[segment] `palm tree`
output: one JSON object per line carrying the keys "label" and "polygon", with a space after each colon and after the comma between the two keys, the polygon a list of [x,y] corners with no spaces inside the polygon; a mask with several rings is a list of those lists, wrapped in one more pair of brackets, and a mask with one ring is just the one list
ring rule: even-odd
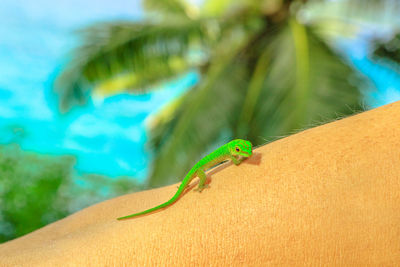
{"label": "palm tree", "polygon": [[215,147],[233,138],[245,138],[257,145],[314,124],[334,119],[339,115],[346,115],[362,109],[361,93],[359,89],[360,77],[331,47],[318,27],[301,23],[296,19],[309,2],[288,0],[248,1],[244,0],[206,1],[198,7],[182,0],[144,0],[144,7],[150,13],[147,20],[136,22],[113,22],[94,25],[83,30],[84,42],[75,52],[73,58],[56,80],[55,87],[61,98],[61,106],[65,111],[72,104],[83,103],[92,91],[112,94],[126,90],[140,93],[154,90],[160,83],[177,78],[186,73],[194,71],[201,75],[200,82],[167,106],[153,119],[149,129],[150,137],[149,145],[152,150],[154,158],[152,171],[148,181],[150,187],[159,186],[180,180],[188,169],[203,155]]}

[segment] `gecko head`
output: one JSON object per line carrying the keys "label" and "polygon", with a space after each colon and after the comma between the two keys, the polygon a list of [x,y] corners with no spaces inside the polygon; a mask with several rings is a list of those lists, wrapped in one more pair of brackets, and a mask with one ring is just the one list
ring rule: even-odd
{"label": "gecko head", "polygon": [[231,155],[247,157],[250,157],[252,154],[252,146],[251,142],[246,140],[240,139],[236,139],[232,141],[231,140],[229,148]]}

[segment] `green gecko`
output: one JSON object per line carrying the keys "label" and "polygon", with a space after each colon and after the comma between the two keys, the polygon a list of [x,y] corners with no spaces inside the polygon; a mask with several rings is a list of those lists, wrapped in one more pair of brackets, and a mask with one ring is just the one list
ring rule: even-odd
{"label": "green gecko", "polygon": [[236,139],[220,147],[200,160],[197,164],[195,164],[185,177],[182,182],[174,196],[168,201],[153,208],[148,209],[144,211],[126,216],[118,218],[118,220],[121,220],[134,217],[152,212],[168,206],[174,203],[181,195],[185,189],[196,176],[198,176],[200,180],[197,189],[194,190],[200,192],[209,185],[205,184],[206,180],[206,176],[205,171],[210,168],[222,162],[227,160],[231,160],[235,165],[239,165],[242,161],[252,155],[252,145],[250,141],[240,139]]}

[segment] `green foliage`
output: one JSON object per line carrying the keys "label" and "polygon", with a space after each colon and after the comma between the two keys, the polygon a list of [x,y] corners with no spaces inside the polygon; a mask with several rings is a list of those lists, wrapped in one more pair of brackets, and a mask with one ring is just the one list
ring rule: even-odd
{"label": "green foliage", "polygon": [[[350,10],[354,6],[344,1],[294,1],[290,0],[246,1],[242,0],[204,1],[204,5],[197,7],[184,0],[169,0],[163,1],[145,0],[144,5],[151,16],[142,22],[100,24],[85,30],[88,34],[81,47],[77,49],[71,62],[57,80],[56,86],[65,105],[73,104],[73,94],[87,97],[90,91],[113,94],[121,90],[142,91],[190,70],[196,70],[201,76],[201,81],[151,119],[149,147],[154,155],[152,173],[148,181],[148,187],[159,186],[180,180],[191,166],[203,155],[222,143],[234,138],[249,139],[256,145],[313,125],[362,110],[361,77],[331,48],[327,31],[320,27],[307,16],[307,11],[321,12],[321,7],[345,2],[344,7]],[[343,27],[347,18],[329,20],[331,27],[334,23]],[[373,11],[379,1],[367,0],[368,11]],[[357,6],[357,11],[347,13],[337,7],[337,14],[361,14]],[[299,23],[298,18],[309,19],[309,24]],[[76,74],[71,78],[67,75],[72,69]]]}
{"label": "green foliage", "polygon": [[1,147],[0,152],[0,197],[1,201],[0,208],[1,223],[0,234],[0,243],[12,238],[26,234],[55,220],[63,217],[68,214],[68,206],[64,204],[68,202],[68,198],[65,193],[65,189],[71,181],[71,172],[74,161],[71,157],[52,158],[28,153],[24,153],[16,146],[9,147]]}
{"label": "green foliage", "polygon": [[388,41],[377,40],[375,43],[375,48],[374,55],[375,57],[396,62],[396,63],[400,64],[400,33],[398,33],[394,36]]}
{"label": "green foliage", "polygon": [[0,243],[26,234],[64,217],[73,212],[95,203],[132,191],[136,191],[142,188],[137,183],[127,178],[113,179],[97,175],[86,175],[78,178],[74,173],[73,168],[75,161],[72,156],[51,156],[25,152],[16,145],[0,146]]}

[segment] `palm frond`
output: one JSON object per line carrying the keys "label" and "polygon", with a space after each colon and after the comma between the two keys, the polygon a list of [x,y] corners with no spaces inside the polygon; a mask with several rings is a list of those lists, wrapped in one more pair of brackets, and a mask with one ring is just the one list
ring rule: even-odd
{"label": "palm frond", "polygon": [[143,2],[143,6],[147,11],[151,12],[155,12],[160,16],[180,16],[190,18],[188,17],[193,17],[196,12],[195,10],[196,8],[187,1],[181,0],[165,0],[161,1],[157,0],[144,0]]}
{"label": "palm frond", "polygon": [[341,115],[348,115],[361,110],[363,105],[361,101],[362,96],[358,87],[361,83],[361,78],[356,71],[349,67],[339,56],[335,54],[309,29],[304,28],[295,22],[291,22],[270,44],[270,50],[271,58],[269,66],[254,116],[249,124],[249,135],[251,139],[260,140],[259,138],[272,140],[291,133],[297,130],[304,129],[314,125],[334,119]]}
{"label": "palm frond", "polygon": [[108,90],[107,84],[110,85],[110,91],[125,89],[143,91],[153,85],[174,77],[203,62],[194,60],[190,56],[189,51],[195,48],[199,51],[209,39],[206,23],[202,21],[185,20],[171,21],[160,24],[156,24],[148,22],[140,23],[127,22],[123,23],[107,23],[89,27],[82,32],[84,39],[83,45],[74,51],[74,55],[67,67],[59,76],[55,83],[55,88],[61,97],[61,103],[64,108],[77,101],[84,102],[91,88],[96,86],[104,91]]}

